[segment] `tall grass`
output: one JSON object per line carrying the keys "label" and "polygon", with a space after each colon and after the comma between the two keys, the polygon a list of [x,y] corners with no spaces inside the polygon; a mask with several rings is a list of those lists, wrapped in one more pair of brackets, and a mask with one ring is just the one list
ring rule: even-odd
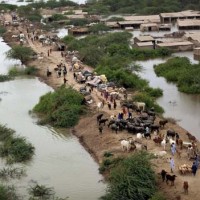
{"label": "tall grass", "polygon": [[14,187],[15,186],[8,186],[1,184],[0,185],[0,200],[17,200],[21,199],[16,193],[16,191]]}
{"label": "tall grass", "polygon": [[14,79],[12,77],[8,75],[4,75],[0,74],[0,82],[3,82],[8,81]]}

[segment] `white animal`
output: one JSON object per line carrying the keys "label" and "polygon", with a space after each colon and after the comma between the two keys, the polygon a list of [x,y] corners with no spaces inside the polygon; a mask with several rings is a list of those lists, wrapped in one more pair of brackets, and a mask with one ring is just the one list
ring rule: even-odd
{"label": "white animal", "polygon": [[165,151],[160,151],[156,153],[154,153],[154,156],[162,158],[166,155],[167,155],[167,152]]}
{"label": "white animal", "polygon": [[103,103],[102,102],[98,102],[97,105],[97,109],[98,111],[103,108]]}
{"label": "white animal", "polygon": [[136,142],[134,142],[134,144],[136,148],[136,150],[141,150],[146,149],[147,151],[147,146],[146,146],[143,144]]}
{"label": "white animal", "polygon": [[146,104],[143,102],[134,102],[134,104],[138,109],[142,109],[144,112]]}
{"label": "white animal", "polygon": [[142,139],[143,135],[144,134],[138,133],[137,132],[136,138],[138,139]]}
{"label": "white animal", "polygon": [[128,153],[130,151],[131,147],[132,143],[131,145],[132,141],[133,140],[122,140],[121,143],[122,150],[125,151],[125,149]]}
{"label": "white animal", "polygon": [[169,141],[170,145],[172,145],[172,143],[176,144],[176,141],[170,138]]}
{"label": "white animal", "polygon": [[161,143],[161,145],[165,151],[166,143],[166,139],[163,139]]}

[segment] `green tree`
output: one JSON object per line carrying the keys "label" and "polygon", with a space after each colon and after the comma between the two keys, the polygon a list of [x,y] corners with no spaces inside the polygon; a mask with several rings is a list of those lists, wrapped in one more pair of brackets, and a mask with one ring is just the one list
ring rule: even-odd
{"label": "green tree", "polygon": [[13,47],[13,48],[6,52],[6,54],[7,58],[12,59],[20,59],[23,64],[24,64],[31,59],[34,54],[34,51],[29,47],[25,47],[18,45],[16,46]]}
{"label": "green tree", "polygon": [[103,23],[100,23],[96,24],[90,27],[89,30],[91,32],[94,34],[99,34],[104,33],[110,30],[110,28],[104,24]]}

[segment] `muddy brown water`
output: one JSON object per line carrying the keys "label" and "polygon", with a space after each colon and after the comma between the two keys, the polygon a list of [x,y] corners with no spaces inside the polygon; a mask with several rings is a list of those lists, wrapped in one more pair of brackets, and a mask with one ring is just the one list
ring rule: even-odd
{"label": "muddy brown water", "polygon": [[[179,121],[177,123],[188,131],[189,131],[193,134],[200,140],[200,132],[199,134],[200,126],[200,95],[191,95],[180,92],[178,90],[175,84],[171,83],[169,83],[162,77],[157,77],[154,71],[153,67],[155,64],[159,64],[164,62],[168,59],[155,59],[153,60],[152,60],[137,62],[139,64],[143,67],[143,71],[138,74],[143,78],[149,81],[150,86],[157,88],[158,87],[162,89],[163,91],[163,96],[157,100],[158,104],[163,107],[165,111],[164,116],[166,117],[170,117],[174,118]],[[185,56],[189,58],[192,63],[199,63],[193,59],[193,52],[179,52],[181,53],[176,53],[172,55],[174,56],[178,56],[182,57]]]}
{"label": "muddy brown water", "polygon": [[[30,115],[29,112],[39,100],[42,95],[53,90],[52,88],[41,82],[36,78],[19,78],[12,81],[0,83],[0,98],[2,99],[0,102],[0,123],[5,124],[9,127],[15,130],[18,135],[26,137],[35,147],[35,155],[32,160],[24,166],[28,175],[19,180],[11,180],[8,184],[14,184],[21,195],[22,194],[27,200],[27,189],[31,184],[33,180],[49,187],[54,187],[56,194],[60,197],[69,197],[70,200],[80,200],[78,199],[96,200],[105,193],[106,185],[101,182],[103,178],[98,172],[98,165],[89,154],[82,146],[79,142],[78,139],[66,131],[62,132],[56,130],[51,127],[37,125],[37,118]],[[0,63],[1,61],[0,73],[6,73],[9,67],[17,61],[10,60],[6,60],[4,52],[10,48],[5,44],[1,40],[0,45]],[[4,167],[4,162],[0,159],[0,166]]]}

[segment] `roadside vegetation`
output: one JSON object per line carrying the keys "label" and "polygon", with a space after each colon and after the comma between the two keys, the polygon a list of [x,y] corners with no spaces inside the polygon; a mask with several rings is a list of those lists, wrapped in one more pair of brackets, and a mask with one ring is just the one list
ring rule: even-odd
{"label": "roadside vegetation", "polygon": [[34,152],[35,148],[33,147],[31,143],[30,143],[23,137],[17,136],[15,135],[15,131],[3,125],[0,125],[0,143],[1,141],[0,148],[0,155],[2,158],[6,158],[7,163],[10,164],[20,162],[25,162],[31,159],[34,154]]}
{"label": "roadside vegetation", "polygon": [[17,59],[21,60],[22,64],[26,64],[27,62],[31,60],[34,54],[34,52],[30,47],[26,47],[18,45],[14,46],[10,49],[10,50],[6,52],[6,55],[8,59]]}
{"label": "roadside vegetation", "polygon": [[179,57],[169,59],[167,62],[154,66],[155,74],[156,72],[157,76],[161,76],[165,77],[167,81],[176,83],[177,87],[178,87],[179,91],[192,94],[200,94],[200,64],[191,64],[191,63],[188,58],[184,57],[183,58]]}
{"label": "roadside vegetation", "polygon": [[37,113],[42,115],[42,123],[49,123],[56,127],[60,127],[69,128],[75,126],[78,122],[80,115],[84,114],[85,112],[85,106],[82,105],[84,97],[78,92],[72,88],[70,87],[66,88],[62,85],[61,87],[54,91],[55,92],[50,92],[45,95],[41,97],[39,103],[34,107],[33,111]]}
{"label": "roadside vegetation", "polygon": [[8,70],[10,71],[8,72],[9,76],[13,77],[17,76],[30,75],[36,75],[36,74],[38,70],[36,67],[32,66],[28,66],[25,68],[14,67]]}
{"label": "roadside vegetation", "polygon": [[[154,195],[159,195],[155,192],[157,191],[156,184],[156,176],[152,168],[151,160],[152,156],[149,154],[145,152],[138,152],[140,153],[135,153],[135,154],[123,159],[117,160],[117,165],[113,165],[115,166],[108,169],[110,170],[109,177],[108,189],[105,196],[101,197],[102,200],[121,199],[125,200],[136,199],[144,200],[152,198],[152,199],[156,199]],[[113,161],[108,162],[107,160],[106,165],[108,165],[108,163],[113,163]]]}

